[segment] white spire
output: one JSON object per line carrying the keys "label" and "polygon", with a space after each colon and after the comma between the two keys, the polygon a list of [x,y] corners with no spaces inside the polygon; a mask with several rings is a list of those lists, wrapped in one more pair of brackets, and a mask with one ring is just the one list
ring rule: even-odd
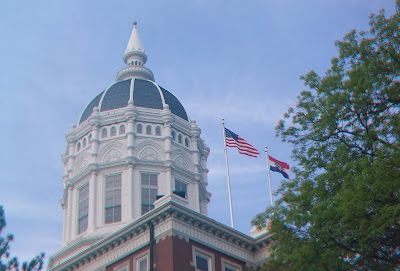
{"label": "white spire", "polygon": [[147,68],[143,66],[147,60],[147,56],[144,49],[139,37],[136,20],[133,23],[133,27],[131,35],[123,58],[124,62],[127,66],[120,71],[117,76],[116,81],[119,81],[131,78],[139,78],[146,79],[154,81],[154,76],[152,72]]}
{"label": "white spire", "polygon": [[130,51],[140,51],[144,52],[144,49],[139,37],[139,35],[137,29],[137,23],[135,20],[133,23],[133,27],[129,42],[128,43],[125,53],[127,53]]}

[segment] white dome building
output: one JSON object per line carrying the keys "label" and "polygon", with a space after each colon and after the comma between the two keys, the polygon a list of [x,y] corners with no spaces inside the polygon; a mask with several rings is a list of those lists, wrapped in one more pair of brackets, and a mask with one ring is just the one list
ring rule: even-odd
{"label": "white dome building", "polygon": [[123,60],[128,65],[118,73],[116,82],[98,95],[88,104],[81,115],[77,126],[72,125],[66,137],[68,146],[62,157],[65,166],[63,207],[64,211],[63,244],[82,242],[88,243],[103,237],[153,209],[158,195],[170,195],[175,191],[184,191],[182,202],[189,208],[207,216],[207,207],[211,194],[207,192],[207,158],[210,151],[200,136],[200,131],[195,121],[189,119],[183,106],[173,94],[156,84],[152,72],[144,66],[147,57],[139,38],[135,22]]}
{"label": "white dome building", "polygon": [[210,150],[200,136],[201,131],[194,120],[190,120],[182,104],[172,93],[155,83],[153,73],[144,66],[147,59],[134,22],[131,36],[123,60],[127,66],[118,73],[116,82],[95,97],[82,112],[77,125],[72,125],[66,136],[67,147],[61,158],[65,166],[64,177],[64,195],[60,202],[64,212],[63,223],[63,248],[49,258],[48,271],[92,270],[103,271],[182,271],[191,270],[242,271],[260,266],[268,255],[267,246],[270,238],[264,234],[253,238],[209,218],[207,210],[211,195],[207,190],[207,160]]}

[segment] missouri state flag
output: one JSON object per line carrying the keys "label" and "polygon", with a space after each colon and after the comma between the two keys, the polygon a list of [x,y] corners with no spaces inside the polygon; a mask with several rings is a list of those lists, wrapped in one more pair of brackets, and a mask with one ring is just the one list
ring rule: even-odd
{"label": "missouri state flag", "polygon": [[249,156],[256,157],[259,155],[259,151],[244,139],[235,133],[230,130],[224,127],[225,131],[225,138],[226,146],[231,147],[236,147],[238,150],[240,154],[244,154]]}
{"label": "missouri state flag", "polygon": [[290,167],[287,163],[279,161],[271,156],[267,155],[269,156],[269,160],[270,170],[272,171],[281,173],[286,179],[289,179],[289,171]]}

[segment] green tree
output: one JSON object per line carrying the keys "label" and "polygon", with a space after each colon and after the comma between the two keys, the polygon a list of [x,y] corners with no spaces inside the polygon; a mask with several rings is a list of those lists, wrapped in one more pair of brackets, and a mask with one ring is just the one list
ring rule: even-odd
{"label": "green tree", "polygon": [[[0,271],[20,271],[20,265],[16,257],[10,257],[10,244],[14,239],[14,237],[11,233],[4,237],[1,234],[4,229],[6,225],[5,213],[3,206],[0,205]],[[23,271],[38,271],[42,269],[44,257],[44,253],[41,253],[29,262],[24,262],[21,267]]]}
{"label": "green tree", "polygon": [[396,14],[386,19],[384,10],[370,16],[370,30],[363,32],[353,30],[344,37],[343,41],[336,41],[340,56],[332,59],[330,68],[322,78],[313,71],[301,77],[309,90],[301,92],[296,106],[290,108],[276,128],[277,135],[294,146],[293,157],[299,166],[294,169],[295,176],[292,180],[284,181],[276,193],[279,197],[275,206],[258,215],[252,222],[260,228],[268,226],[271,234],[270,256],[265,265],[266,270],[393,270],[400,267],[400,81],[400,0],[396,0]]}

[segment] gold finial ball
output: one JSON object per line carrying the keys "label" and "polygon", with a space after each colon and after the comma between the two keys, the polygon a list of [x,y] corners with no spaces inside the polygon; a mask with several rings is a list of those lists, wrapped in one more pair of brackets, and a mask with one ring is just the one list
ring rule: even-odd
{"label": "gold finial ball", "polygon": [[137,24],[136,20],[133,21],[133,26],[136,26]]}

